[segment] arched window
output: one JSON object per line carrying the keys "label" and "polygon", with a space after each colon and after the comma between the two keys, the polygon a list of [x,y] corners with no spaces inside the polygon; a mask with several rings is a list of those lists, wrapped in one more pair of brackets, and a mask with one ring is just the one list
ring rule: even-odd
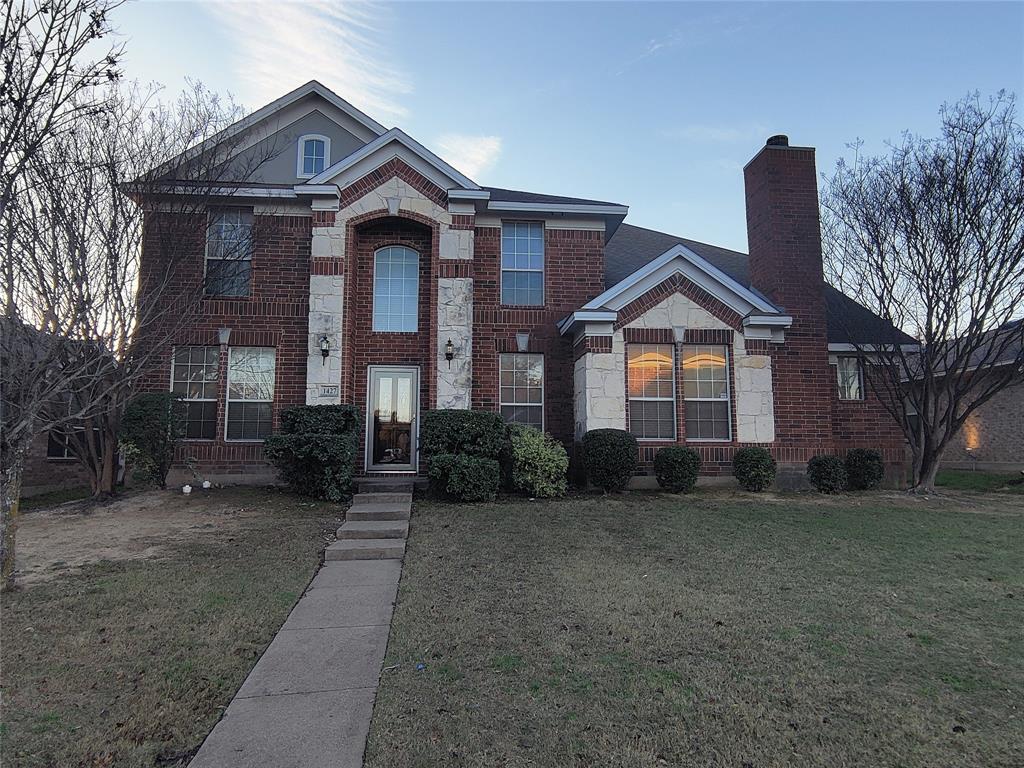
{"label": "arched window", "polygon": [[320,173],[330,165],[330,137],[314,134],[308,134],[300,137],[298,143],[297,176],[301,178],[310,178]]}
{"label": "arched window", "polygon": [[377,332],[417,332],[418,310],[419,253],[403,246],[387,246],[375,252],[374,269],[373,330]]}

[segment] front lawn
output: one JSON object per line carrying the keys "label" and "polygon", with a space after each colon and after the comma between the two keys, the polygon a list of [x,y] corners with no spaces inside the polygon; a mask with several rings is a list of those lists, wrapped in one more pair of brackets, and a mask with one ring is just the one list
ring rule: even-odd
{"label": "front lawn", "polygon": [[659,494],[584,496],[552,503],[517,500],[485,505],[416,504],[390,643],[367,750],[367,766],[871,766],[1020,766],[1024,752],[1024,510],[1020,497],[962,496],[923,500],[894,493],[830,498],[807,495],[773,497],[706,491],[681,499]]}
{"label": "front lawn", "polygon": [[[19,534],[25,587],[2,598],[3,721],[0,727],[2,766],[184,766],[216,721],[301,594],[318,565],[325,532],[337,528],[340,506],[302,501],[282,492],[264,489],[224,489],[186,497],[172,492],[139,494],[109,506],[24,514]],[[96,554],[89,563],[82,560],[88,550]]]}
{"label": "front lawn", "polygon": [[997,491],[1020,494],[1024,494],[1024,476],[1020,473],[1006,473],[970,470],[940,470],[936,478],[936,486],[943,490],[955,490],[993,492]]}

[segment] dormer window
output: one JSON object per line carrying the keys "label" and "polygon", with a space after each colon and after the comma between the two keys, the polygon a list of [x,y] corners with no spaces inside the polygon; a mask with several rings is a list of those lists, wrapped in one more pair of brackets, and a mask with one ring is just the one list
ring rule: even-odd
{"label": "dormer window", "polygon": [[315,135],[311,134],[300,137],[298,144],[297,173],[298,178],[310,178],[322,172],[330,164],[330,138],[322,135]]}

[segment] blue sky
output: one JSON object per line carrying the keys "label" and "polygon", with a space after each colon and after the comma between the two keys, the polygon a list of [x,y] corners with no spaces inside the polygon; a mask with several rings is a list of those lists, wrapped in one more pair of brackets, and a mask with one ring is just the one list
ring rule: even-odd
{"label": "blue sky", "polygon": [[145,0],[119,9],[113,20],[127,46],[126,76],[179,89],[188,75],[254,109],[310,79],[318,79],[389,127],[396,124],[482,184],[622,202],[630,206],[629,222],[740,250],[747,248],[741,168],[771,133],[788,133],[793,144],[817,146],[819,171],[827,171],[859,136],[867,153],[880,152],[904,130],[934,135],[939,105],[979,89],[984,95],[1004,88],[1024,97],[1024,3],[563,3],[404,3],[383,5],[342,2],[176,2]]}

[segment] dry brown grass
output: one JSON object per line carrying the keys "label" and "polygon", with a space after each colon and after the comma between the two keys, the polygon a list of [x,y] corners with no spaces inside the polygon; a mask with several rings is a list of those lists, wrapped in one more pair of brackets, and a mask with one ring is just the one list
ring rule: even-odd
{"label": "dry brown grass", "polygon": [[655,494],[576,498],[562,502],[505,501],[488,505],[417,504],[386,664],[368,745],[367,766],[858,766],[1020,766],[1024,750],[1024,501],[963,495],[925,500],[896,495],[757,497],[739,493],[706,492],[682,499]]}
{"label": "dry brown grass", "polygon": [[[0,760],[3,766],[123,766],[184,765],[207,734],[315,572],[326,533],[336,528],[341,507],[304,501],[278,491],[231,489],[185,499],[171,492],[146,494],[82,514],[60,514],[65,542],[104,540],[103,556],[118,558],[96,562],[73,561],[74,570],[2,597],[3,714]],[[28,553],[36,547],[32,532],[49,532],[54,520],[33,519],[31,513],[18,536]],[[151,526],[161,509],[169,521],[163,532]]]}

